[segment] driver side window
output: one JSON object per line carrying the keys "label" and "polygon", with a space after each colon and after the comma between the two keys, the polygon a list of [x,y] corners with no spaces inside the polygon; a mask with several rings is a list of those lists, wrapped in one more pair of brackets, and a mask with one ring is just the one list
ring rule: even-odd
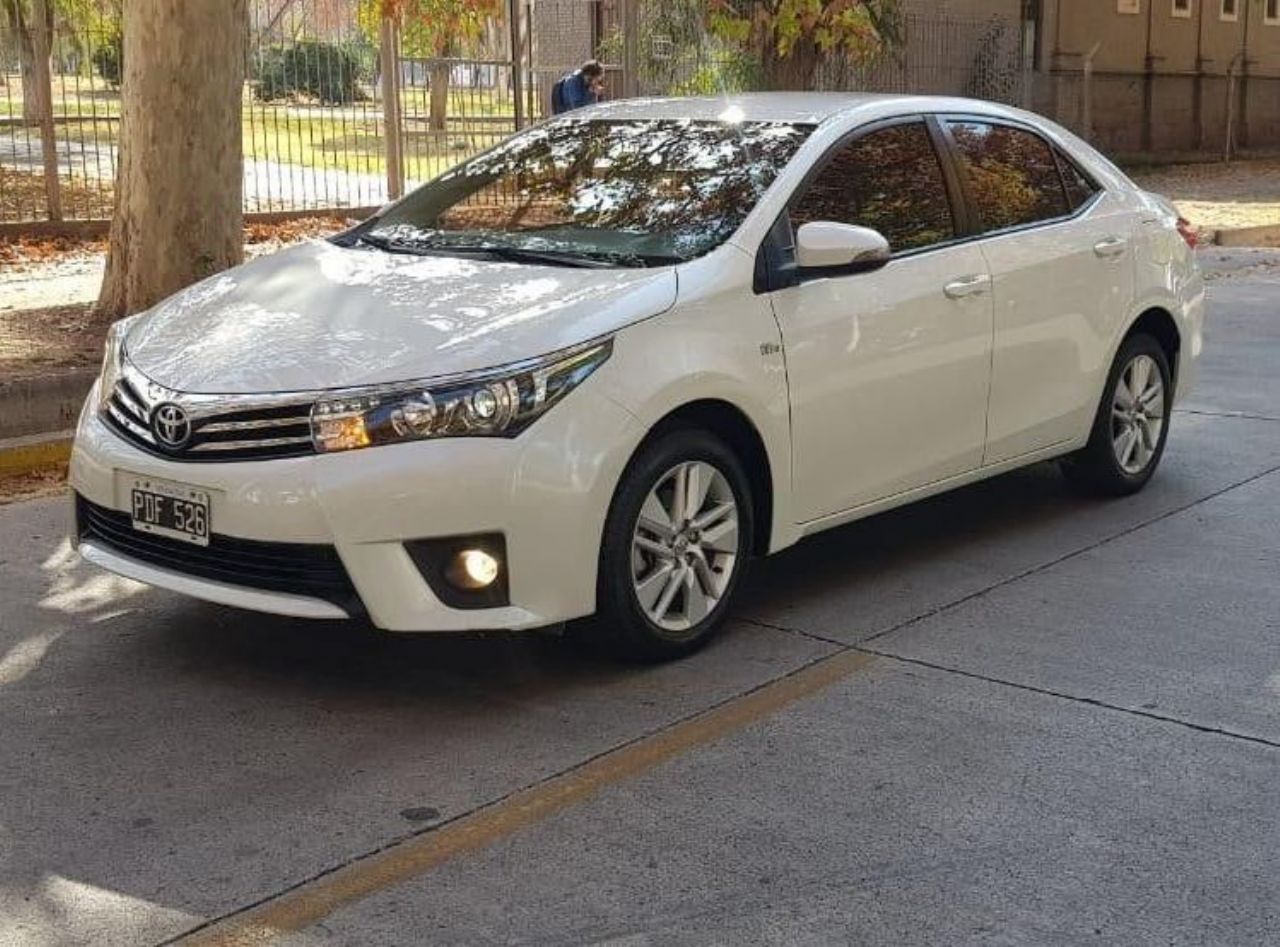
{"label": "driver side window", "polygon": [[829,221],[860,225],[877,230],[887,239],[894,254],[916,250],[954,239],[956,230],[942,168],[924,121],[894,125],[869,133],[840,148],[811,182],[801,197],[789,210],[793,228],[812,221]]}

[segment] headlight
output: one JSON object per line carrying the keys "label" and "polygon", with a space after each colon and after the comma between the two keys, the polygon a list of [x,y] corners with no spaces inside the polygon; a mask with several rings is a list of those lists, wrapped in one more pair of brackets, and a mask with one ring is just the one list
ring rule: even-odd
{"label": "headlight", "polygon": [[317,402],[312,411],[311,424],[314,447],[319,452],[332,452],[407,441],[451,437],[515,437],[599,367],[611,355],[612,339],[558,352],[539,360],[422,384],[355,390]]}
{"label": "headlight", "polygon": [[112,395],[120,375],[124,354],[124,341],[130,326],[138,319],[141,313],[115,322],[109,328],[106,337],[103,362],[100,376],[98,410],[103,412]]}

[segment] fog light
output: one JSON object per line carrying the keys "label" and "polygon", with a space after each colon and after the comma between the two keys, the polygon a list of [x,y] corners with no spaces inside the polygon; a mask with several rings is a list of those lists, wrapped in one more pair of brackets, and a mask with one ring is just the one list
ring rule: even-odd
{"label": "fog light", "polygon": [[499,560],[488,552],[478,549],[464,549],[456,554],[451,560],[446,570],[446,577],[450,583],[461,589],[476,590],[487,588],[497,580],[500,569]]}
{"label": "fog light", "polygon": [[491,533],[409,540],[405,542],[405,549],[437,599],[446,607],[458,609],[480,609],[506,607],[510,604],[508,583],[510,579],[504,534]]}

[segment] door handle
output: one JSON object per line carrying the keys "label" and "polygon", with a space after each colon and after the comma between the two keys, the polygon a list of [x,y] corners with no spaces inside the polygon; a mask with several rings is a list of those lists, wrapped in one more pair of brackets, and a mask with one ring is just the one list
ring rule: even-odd
{"label": "door handle", "polygon": [[1107,258],[1119,256],[1124,253],[1126,246],[1126,240],[1120,237],[1111,237],[1098,242],[1094,246],[1094,251],[1097,256],[1101,258]]}
{"label": "door handle", "polygon": [[991,282],[991,277],[987,274],[976,274],[957,279],[947,284],[944,288],[944,293],[948,298],[957,299],[984,293],[988,288]]}

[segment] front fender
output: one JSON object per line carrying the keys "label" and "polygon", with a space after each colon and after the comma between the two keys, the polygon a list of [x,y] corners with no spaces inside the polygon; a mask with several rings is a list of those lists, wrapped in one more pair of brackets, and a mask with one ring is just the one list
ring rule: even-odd
{"label": "front fender", "polygon": [[[750,288],[752,260],[733,247],[731,254],[717,253],[717,266],[700,267],[696,261],[681,270],[681,297],[676,306],[662,315],[625,328],[616,337],[614,352],[601,379],[609,396],[638,420],[636,447],[659,422],[685,405],[706,400],[722,401],[737,409],[755,428],[767,454],[772,484],[771,552],[793,543],[799,536],[792,510],[792,478],[789,398],[781,335],[767,298],[753,294]],[[690,285],[698,287],[695,292],[684,291]]]}

